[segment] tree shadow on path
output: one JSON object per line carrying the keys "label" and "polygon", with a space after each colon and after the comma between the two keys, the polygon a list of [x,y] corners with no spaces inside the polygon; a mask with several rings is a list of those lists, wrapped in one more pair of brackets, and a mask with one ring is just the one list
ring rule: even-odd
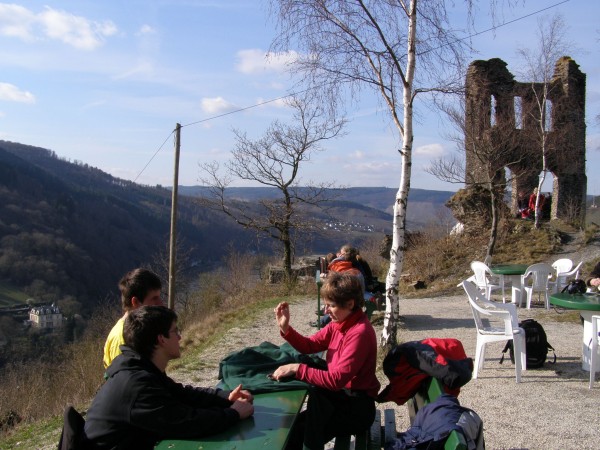
{"label": "tree shadow on path", "polygon": [[409,330],[425,330],[448,329],[456,329],[460,328],[465,329],[475,329],[474,321],[472,317],[466,318],[454,318],[436,317],[429,315],[415,315],[405,314],[402,318],[402,323],[405,328]]}

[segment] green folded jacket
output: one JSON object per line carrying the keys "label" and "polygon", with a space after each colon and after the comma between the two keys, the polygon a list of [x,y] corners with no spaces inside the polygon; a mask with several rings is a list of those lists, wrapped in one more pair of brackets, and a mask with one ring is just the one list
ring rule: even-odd
{"label": "green folded jacket", "polygon": [[268,375],[274,372],[279,366],[292,363],[303,363],[322,370],[327,370],[326,362],[317,355],[303,355],[296,351],[292,346],[287,343],[277,346],[269,342],[264,342],[257,346],[248,347],[230,354],[220,362],[219,375],[220,382],[218,387],[231,390],[241,384],[246,389],[253,393],[259,393],[303,389],[308,387],[307,383],[294,379],[278,381],[270,379]]}

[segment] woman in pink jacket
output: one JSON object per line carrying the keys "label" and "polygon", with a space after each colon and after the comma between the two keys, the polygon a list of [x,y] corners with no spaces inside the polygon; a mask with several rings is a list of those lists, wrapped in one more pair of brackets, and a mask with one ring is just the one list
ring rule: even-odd
{"label": "woman in pink jacket", "polygon": [[374,419],[375,411],[374,399],[379,391],[380,384],[375,375],[377,352],[377,341],[375,332],[362,309],[364,302],[361,284],[356,276],[346,273],[330,272],[321,289],[321,294],[332,321],[325,327],[310,337],[304,337],[291,327],[289,305],[284,301],[275,308],[275,313],[282,337],[301,353],[308,354],[326,351],[327,370],[314,369],[304,364],[290,364],[279,367],[272,376],[278,380],[293,377],[311,384],[307,408],[297,421],[288,448],[307,448],[311,450],[322,449],[325,443],[337,435],[351,434],[368,429]]}

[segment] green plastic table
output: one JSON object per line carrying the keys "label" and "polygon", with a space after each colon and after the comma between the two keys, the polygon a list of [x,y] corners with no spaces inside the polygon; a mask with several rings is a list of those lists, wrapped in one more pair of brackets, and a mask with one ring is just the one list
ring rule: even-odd
{"label": "green plastic table", "polygon": [[[592,336],[592,328],[591,319],[592,315],[600,314],[600,295],[596,293],[577,294],[555,293],[550,295],[549,300],[552,305],[568,309],[579,310],[581,315],[584,320],[584,326],[582,342],[582,370],[590,371],[591,342]],[[598,359],[598,364],[596,364],[596,371],[600,371],[600,359]]]}
{"label": "green plastic table", "polygon": [[524,275],[526,270],[529,266],[528,264],[497,264],[490,267],[492,273],[499,276],[502,293],[503,302],[506,302],[505,293],[505,285],[506,277],[511,282],[512,290],[512,303],[517,303],[517,294],[519,297],[519,304],[520,306],[523,292],[522,285],[522,275]]}
{"label": "green plastic table", "polygon": [[277,392],[254,395],[254,415],[250,418],[241,421],[231,428],[219,434],[193,439],[180,440],[176,439],[166,439],[160,442],[155,446],[155,450],[207,450],[284,449],[288,439],[290,431],[306,397],[307,389]]}

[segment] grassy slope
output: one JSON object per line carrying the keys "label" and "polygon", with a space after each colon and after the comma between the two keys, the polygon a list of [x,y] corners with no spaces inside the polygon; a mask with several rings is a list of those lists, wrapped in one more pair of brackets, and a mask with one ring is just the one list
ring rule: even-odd
{"label": "grassy slope", "polygon": [[12,306],[21,305],[25,303],[28,297],[25,293],[16,288],[5,281],[0,281],[0,307],[8,307]]}

